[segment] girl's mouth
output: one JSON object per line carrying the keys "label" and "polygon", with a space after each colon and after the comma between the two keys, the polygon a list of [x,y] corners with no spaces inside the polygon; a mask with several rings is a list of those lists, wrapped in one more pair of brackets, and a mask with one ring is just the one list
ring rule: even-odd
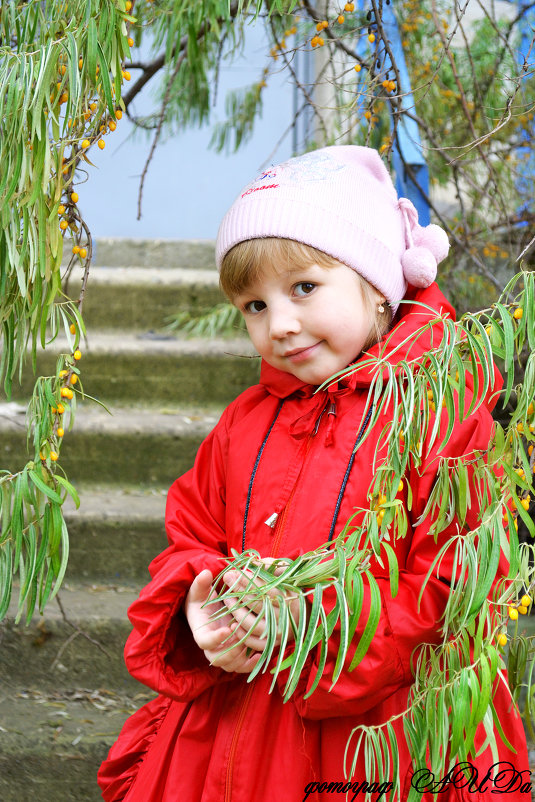
{"label": "girl's mouth", "polygon": [[288,352],[283,356],[293,363],[297,363],[305,360],[311,357],[315,350],[320,344],[319,342],[315,344],[301,349],[298,349]]}

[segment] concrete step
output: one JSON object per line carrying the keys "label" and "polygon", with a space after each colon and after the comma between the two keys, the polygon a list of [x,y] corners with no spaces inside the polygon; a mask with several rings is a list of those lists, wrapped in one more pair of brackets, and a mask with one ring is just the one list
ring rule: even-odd
{"label": "concrete step", "polygon": [[[198,447],[219,419],[221,407],[158,407],[113,407],[110,414],[97,404],[86,401],[83,405],[78,405],[72,430],[69,431],[69,412],[64,413],[64,436],[62,440],[59,463],[73,484],[137,486],[143,489],[169,487],[174,480],[192,466]],[[13,472],[21,469],[28,460],[23,406],[12,403],[3,408],[12,411],[4,416],[0,406],[0,464]],[[18,415],[13,413],[14,408],[21,411]]]}
{"label": "concrete step", "polygon": [[[83,305],[84,321],[89,332],[102,328],[149,330],[163,330],[168,323],[168,318],[179,312],[188,311],[197,314],[204,313],[225,299],[218,286],[218,275],[215,270],[160,267],[124,267],[92,266]],[[82,278],[82,269],[75,266],[65,290],[70,297],[77,299]]]}
{"label": "concrete step", "polygon": [[65,505],[65,516],[68,528],[70,544],[69,557],[69,576],[78,580],[108,583],[120,583],[145,582],[149,580],[148,563],[167,546],[164,520],[167,488],[144,492],[139,488],[109,487],[85,487],[80,490],[81,505],[77,511],[69,499]]}
{"label": "concrete step", "polygon": [[140,684],[135,695],[127,696],[103,687],[88,686],[69,691],[59,688],[46,690],[11,687],[3,682],[0,697],[0,799],[4,802],[100,802],[102,798],[96,782],[97,770],[117,736],[126,718],[154,695]]}
{"label": "concrete step", "polygon": [[127,617],[127,609],[137,596],[143,582],[138,587],[115,585],[80,584],[71,582],[68,575],[58,595],[67,620],[65,620],[56,598],[47,605],[42,615],[36,614],[28,626],[23,619],[15,624],[16,599],[12,599],[11,610],[0,626],[0,677],[11,678],[20,687],[44,690],[61,689],[70,691],[78,688],[108,688],[127,695],[139,692],[139,685],[127,672],[123,658],[124,643],[132,628]]}
{"label": "concrete step", "polygon": [[[215,271],[215,241],[206,239],[188,240],[153,239],[131,238],[98,238],[93,243],[93,258],[92,263],[97,266],[124,267],[130,267],[135,266],[149,268],[158,267],[196,269],[211,269]],[[70,256],[71,245],[67,240],[64,245],[64,259],[67,260]]]}
{"label": "concrete step", "polygon": [[[163,403],[188,404],[206,403],[226,405],[240,392],[258,381],[260,363],[248,338],[189,339],[170,336],[159,337],[148,333],[89,332],[87,341],[80,344],[82,358],[79,364],[84,391],[106,403],[120,402],[125,403],[148,401]],[[58,354],[69,350],[67,343],[59,338],[44,351],[37,351],[37,375],[49,376],[55,372]],[[28,400],[31,396],[35,379],[28,363],[20,385],[14,380],[12,398]]]}

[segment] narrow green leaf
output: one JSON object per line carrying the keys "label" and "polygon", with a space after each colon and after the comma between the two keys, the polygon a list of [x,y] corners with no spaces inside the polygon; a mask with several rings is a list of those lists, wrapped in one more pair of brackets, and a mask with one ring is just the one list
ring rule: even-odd
{"label": "narrow green leaf", "polygon": [[62,500],[61,496],[44,482],[44,480],[37,474],[35,470],[30,470],[29,474],[35,486],[49,498],[57,503],[61,504]]}
{"label": "narrow green leaf", "polygon": [[353,671],[361,661],[367,652],[376,630],[380,618],[381,610],[381,597],[379,588],[374,576],[368,571],[366,571],[366,576],[368,580],[370,595],[370,606],[367,623],[357,646],[356,650],[349,667],[349,671]]}

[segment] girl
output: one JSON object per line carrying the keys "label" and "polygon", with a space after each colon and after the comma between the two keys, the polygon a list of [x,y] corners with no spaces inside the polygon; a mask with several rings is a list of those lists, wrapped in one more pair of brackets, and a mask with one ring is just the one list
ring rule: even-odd
{"label": "girl", "polygon": [[[315,691],[307,697],[320,658],[312,650],[291,700],[283,705],[281,677],[272,693],[269,670],[246,683],[265,643],[261,621],[242,644],[237,643],[256,621],[256,606],[245,604],[213,622],[214,605],[203,607],[228,554],[254,548],[266,562],[281,555],[289,560],[336,537],[357,508],[367,508],[376,445],[387,416],[355,452],[367,422],[364,413],[372,373],[360,370],[326,382],[367,352],[377,353],[388,331],[388,349],[398,362],[410,353],[412,361],[432,346],[432,336],[407,337],[437,315],[427,307],[452,317],[454,312],[434,282],[437,264],[448,253],[447,237],[437,226],[418,227],[416,210],[407,199],[398,199],[387,171],[375,150],[355,146],[324,148],[268,170],[243,190],[223,220],[217,239],[217,259],[223,290],[243,314],[250,337],[262,359],[260,382],[237,397],[200,448],[193,468],[170,488],[166,517],[169,546],[150,566],[152,580],[128,612],[134,629],[124,649],[129,672],[160,694],[128,720],[98,775],[104,799],[110,802],[255,802],[358,798],[387,799],[391,785],[373,786],[361,758],[350,779],[344,778],[344,751],[351,731],[358,725],[376,725],[393,718],[402,786],[396,799],[405,800],[415,781],[400,715],[406,708],[418,646],[441,642],[441,619],[450,591],[451,557],[432,570],[419,604],[418,596],[437,552],[456,530],[455,521],[436,539],[429,535],[430,517],[422,516],[437,473],[437,448],[424,449],[423,464],[408,471],[400,496],[408,506],[408,536],[393,542],[400,571],[398,593],[392,597],[387,566],[374,565],[374,577],[382,595],[378,627],[366,655],[355,671],[344,670],[333,688],[331,681],[339,645],[336,628],[329,640],[325,671]],[[485,732],[477,732],[470,787],[456,774],[439,779],[442,800],[485,800],[496,787],[509,800],[528,799],[529,773],[523,728],[503,680],[498,681],[494,703],[510,748],[498,737],[498,755],[485,748]],[[487,450],[492,427],[489,401],[456,427],[440,454],[447,457]],[[506,760],[523,782],[506,782],[493,764]],[[370,607],[370,587],[364,584],[364,604],[355,637],[361,637]],[[432,800],[432,783],[420,773],[416,779],[422,800]],[[297,620],[300,612],[291,593],[279,597]],[[228,587],[241,580],[230,568],[223,578]],[[478,525],[476,509],[466,517],[471,527]]]}

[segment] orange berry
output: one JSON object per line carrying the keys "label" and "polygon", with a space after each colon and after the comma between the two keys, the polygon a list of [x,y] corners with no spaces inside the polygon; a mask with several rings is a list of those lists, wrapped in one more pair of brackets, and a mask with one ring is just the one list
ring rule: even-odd
{"label": "orange berry", "polygon": [[119,120],[122,118],[123,113],[121,109],[116,109],[115,114],[116,119]]}
{"label": "orange berry", "polygon": [[65,210],[65,206],[63,204],[59,206],[58,210],[58,214],[64,214]]}
{"label": "orange berry", "polygon": [[514,319],[520,320],[523,316],[523,309],[520,307],[518,307],[513,314]]}
{"label": "orange berry", "polygon": [[72,335],[76,334],[76,326],[73,324],[71,324],[69,328],[70,331]]}
{"label": "orange berry", "polygon": [[402,492],[404,487],[404,486],[402,479],[399,483],[398,488],[398,492]]}
{"label": "orange berry", "polygon": [[84,59],[80,58],[78,64],[80,70],[82,69],[83,65],[83,60]]}
{"label": "orange berry", "polygon": [[526,594],[527,595],[523,595],[520,601],[520,604],[525,607],[529,607],[531,605],[532,601],[531,597],[530,596]]}
{"label": "orange berry", "polygon": [[375,34],[371,33],[368,36],[368,40],[370,43],[374,43],[375,41]]}
{"label": "orange berry", "polygon": [[92,102],[89,107],[91,111],[95,111],[97,109],[98,105],[96,102]]}
{"label": "orange berry", "polygon": [[513,607],[509,607],[508,613],[511,620],[517,620],[518,618],[518,611],[517,609]]}
{"label": "orange berry", "polygon": [[79,197],[78,193],[74,192],[72,192],[71,195],[71,200],[73,203],[77,203],[79,199]]}
{"label": "orange berry", "polygon": [[535,409],[534,404],[532,403],[530,403],[528,407],[527,412],[528,415],[532,415],[534,413]]}
{"label": "orange berry", "polygon": [[50,454],[50,459],[53,461],[57,461],[59,456],[55,451],[51,451]]}
{"label": "orange berry", "polygon": [[68,228],[68,221],[66,220],[61,220],[59,226],[60,224],[60,229],[64,231],[65,230]]}
{"label": "orange berry", "polygon": [[524,498],[521,499],[521,505],[526,511],[529,510],[530,502],[530,497],[529,495]]}
{"label": "orange berry", "polygon": [[122,75],[124,79],[124,80],[129,81],[131,80],[131,76],[129,72],[127,71],[122,71]]}
{"label": "orange berry", "polygon": [[64,369],[59,372],[59,378],[62,378],[67,375],[69,371]]}
{"label": "orange berry", "polygon": [[58,437],[62,438],[64,435],[64,429],[60,427],[59,426],[56,433]]}
{"label": "orange berry", "polygon": [[79,254],[82,259],[85,259],[87,255],[87,250],[84,248],[80,248]]}
{"label": "orange berry", "polygon": [[507,637],[505,633],[500,633],[497,639],[498,645],[504,647],[507,643]]}
{"label": "orange berry", "polygon": [[339,15],[337,19],[337,21],[340,25],[344,23],[345,19],[343,15]]}
{"label": "orange berry", "polygon": [[99,140],[98,142],[98,146],[102,151],[105,147],[105,142],[103,140]]}
{"label": "orange berry", "polygon": [[116,129],[116,124],[112,119],[109,123],[109,128],[111,131],[115,131]]}
{"label": "orange berry", "polygon": [[78,376],[76,374],[72,374],[70,380],[71,384],[74,385],[76,384],[78,380]]}
{"label": "orange berry", "polygon": [[528,611],[528,609],[526,606],[520,605],[518,608],[518,610],[519,614],[524,615],[526,615]]}
{"label": "orange berry", "polygon": [[369,121],[372,115],[372,114],[370,110],[366,110],[364,113],[364,117]]}
{"label": "orange berry", "polygon": [[73,354],[74,359],[76,360],[80,360],[82,356],[81,351],[77,349]]}
{"label": "orange berry", "polygon": [[132,7],[132,3],[131,0],[126,0],[125,7],[126,11],[128,12],[130,11]]}
{"label": "orange berry", "polygon": [[128,37],[127,41],[130,48],[134,46],[134,41],[132,37]]}
{"label": "orange berry", "polygon": [[64,91],[60,97],[60,104],[63,104],[67,102],[68,98],[68,92]]}
{"label": "orange berry", "polygon": [[74,254],[78,254],[80,251],[80,247],[76,245],[74,247],[73,245],[72,252]]}
{"label": "orange berry", "polygon": [[363,67],[359,64],[356,64],[354,67],[354,69],[356,72],[360,72],[362,68]]}
{"label": "orange berry", "polygon": [[84,139],[81,144],[82,149],[86,149],[90,147],[90,142],[88,139]]}
{"label": "orange berry", "polygon": [[56,410],[59,415],[63,414],[65,410],[65,408],[63,404],[59,403],[57,406],[57,410]]}
{"label": "orange berry", "polygon": [[66,387],[62,387],[60,392],[62,397],[65,398],[71,399],[73,396],[72,390]]}

